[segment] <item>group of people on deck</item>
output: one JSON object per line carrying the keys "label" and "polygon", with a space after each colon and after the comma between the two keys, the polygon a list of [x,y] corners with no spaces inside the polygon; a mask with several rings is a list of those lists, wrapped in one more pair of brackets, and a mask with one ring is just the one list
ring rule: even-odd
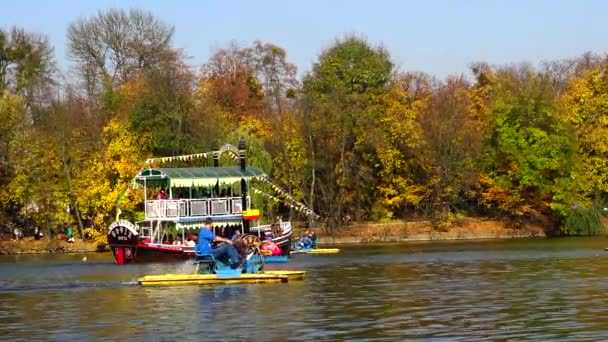
{"label": "group of people on deck", "polygon": [[187,241],[182,242],[182,238],[178,236],[172,243],[172,245],[196,246],[196,243],[192,237],[188,236],[184,239]]}

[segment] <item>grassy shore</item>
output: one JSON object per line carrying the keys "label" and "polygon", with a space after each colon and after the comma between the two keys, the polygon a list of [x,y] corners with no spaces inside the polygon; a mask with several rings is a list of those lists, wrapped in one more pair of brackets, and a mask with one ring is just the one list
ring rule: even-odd
{"label": "grassy shore", "polygon": [[96,243],[78,240],[73,243],[68,243],[65,241],[54,239],[46,239],[36,240],[32,237],[26,237],[16,241],[10,240],[0,241],[0,255],[19,254],[36,254],[59,253],[93,252],[97,250]]}

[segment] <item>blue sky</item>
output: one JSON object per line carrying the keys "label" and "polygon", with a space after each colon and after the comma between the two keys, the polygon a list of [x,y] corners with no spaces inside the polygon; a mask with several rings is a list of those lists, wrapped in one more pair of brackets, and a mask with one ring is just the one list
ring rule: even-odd
{"label": "blue sky", "polygon": [[206,61],[214,49],[233,41],[247,45],[257,39],[274,43],[287,49],[289,60],[297,65],[300,74],[309,70],[320,52],[331,45],[336,39],[350,33],[362,35],[375,45],[381,44],[388,49],[395,63],[401,70],[422,71],[442,78],[452,73],[466,73],[471,62],[484,61],[494,64],[529,62],[536,64],[548,60],[576,57],[587,51],[605,54],[608,50],[608,1],[490,0],[450,1],[446,0],[400,1],[377,0],[371,1],[323,0],[292,1],[286,0],[247,1],[125,0],[54,0],[4,1],[0,14],[0,27],[7,28],[14,25],[48,35],[54,47],[59,65],[65,70],[70,66],[66,58],[66,29],[71,22],[81,17],[93,16],[100,10],[114,7],[147,9],[176,28],[174,46],[184,49],[190,57],[190,64],[198,66]]}

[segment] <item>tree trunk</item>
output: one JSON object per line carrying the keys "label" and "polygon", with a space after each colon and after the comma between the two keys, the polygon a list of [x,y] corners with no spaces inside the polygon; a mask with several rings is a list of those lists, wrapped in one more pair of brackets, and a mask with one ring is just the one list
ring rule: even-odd
{"label": "tree trunk", "polygon": [[311,147],[311,183],[309,195],[309,201],[310,209],[314,211],[314,192],[316,177],[316,168],[315,151],[313,143],[312,135],[313,134],[309,132],[308,136],[310,145]]}
{"label": "tree trunk", "polygon": [[66,177],[68,188],[68,196],[70,200],[70,205],[74,208],[76,217],[79,236],[84,240],[83,233],[83,229],[84,229],[82,220],[77,202],[75,196],[73,192],[71,174],[71,170],[69,165],[69,161],[67,155],[67,149],[64,142],[62,145],[62,161],[64,166],[64,170]]}

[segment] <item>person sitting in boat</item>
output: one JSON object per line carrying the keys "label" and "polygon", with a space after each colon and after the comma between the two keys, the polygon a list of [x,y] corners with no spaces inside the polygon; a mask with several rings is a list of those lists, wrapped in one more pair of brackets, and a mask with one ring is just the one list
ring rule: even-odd
{"label": "person sitting in boat", "polygon": [[168,199],[168,197],[164,190],[160,190],[160,191],[157,197],[157,200],[164,200]]}
{"label": "person sitting in boat", "polygon": [[181,237],[178,236],[173,242],[173,245],[182,245]]}
{"label": "person sitting in boat", "polygon": [[312,230],[309,229],[308,232],[308,236],[311,241],[311,248],[316,248],[317,242],[317,237],[316,233]]}
{"label": "person sitting in boat", "polygon": [[196,246],[196,243],[194,242],[195,241],[189,238],[185,243],[186,246]]}
{"label": "person sitting in boat", "polygon": [[307,230],[306,232],[296,244],[295,248],[298,249],[308,249],[312,248],[313,244],[313,242],[310,237],[309,235],[309,231]]}
{"label": "person sitting in boat", "polygon": [[[214,258],[219,260],[227,258],[229,259],[231,268],[235,269],[239,267],[241,263],[241,257],[233,244],[232,240],[220,236],[216,236],[213,232],[213,221],[209,218],[205,220],[204,227],[199,231],[198,242],[196,245],[196,251],[197,255],[212,255]],[[212,248],[211,242],[223,242],[216,247]]]}
{"label": "person sitting in boat", "polygon": [[270,255],[274,256],[278,256],[281,255],[281,249],[274,242],[270,237],[267,237],[263,244],[262,245],[262,249],[266,251]]}

